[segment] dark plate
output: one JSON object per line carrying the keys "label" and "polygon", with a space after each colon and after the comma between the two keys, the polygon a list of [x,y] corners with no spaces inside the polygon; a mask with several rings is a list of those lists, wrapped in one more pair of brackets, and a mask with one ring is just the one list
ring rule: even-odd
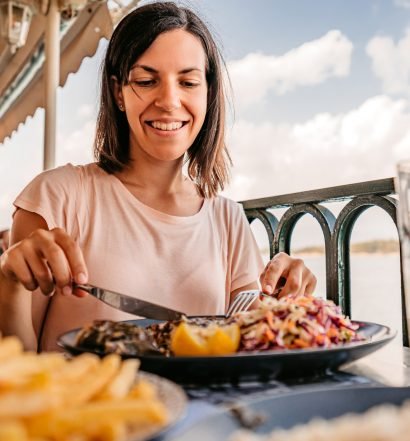
{"label": "dark plate", "polygon": [[[377,350],[394,338],[395,334],[390,328],[376,323],[352,321],[358,324],[360,333],[366,337],[365,341],[350,343],[329,348],[322,348],[250,352],[224,356],[200,357],[166,357],[155,355],[143,355],[138,357],[141,361],[141,369],[184,383],[194,382],[225,381],[232,381],[250,379],[256,379],[262,380],[279,376],[294,376],[314,374],[329,369],[334,369],[345,363],[359,359]],[[79,330],[77,329],[68,332],[59,337],[58,344],[68,351],[74,354],[85,352],[93,352],[89,349],[76,345],[76,337]],[[146,326],[159,321],[145,319],[129,321],[140,326]],[[105,355],[100,352],[93,351],[99,355]]]}
{"label": "dark plate", "polygon": [[[387,403],[399,405],[410,398],[410,388],[400,388],[382,387],[378,388],[358,387],[346,389],[320,390],[309,392],[303,392],[267,398],[248,403],[239,408],[243,413],[251,416],[265,418],[264,422],[253,431],[266,434],[277,428],[287,429],[299,424],[307,423],[314,418],[331,419],[347,413],[362,413],[375,406]],[[217,441],[228,440],[231,435],[241,427],[239,419],[230,411],[224,410],[204,419],[176,436],[163,437],[163,441]]]}

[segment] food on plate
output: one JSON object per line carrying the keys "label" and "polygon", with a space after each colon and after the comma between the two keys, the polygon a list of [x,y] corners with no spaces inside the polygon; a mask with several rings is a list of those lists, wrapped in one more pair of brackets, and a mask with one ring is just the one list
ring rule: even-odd
{"label": "food on plate", "polygon": [[361,340],[361,336],[357,333],[358,325],[351,322],[349,318],[343,315],[339,307],[329,300],[309,295],[305,296],[285,297],[281,299],[269,298],[263,301],[260,307],[256,309],[236,314],[235,319],[241,330],[241,342],[239,350],[243,351],[289,349],[320,347],[330,347],[338,344]]}
{"label": "food on plate", "polygon": [[289,430],[284,430],[278,429],[266,435],[258,435],[250,431],[241,430],[233,434],[228,441],[316,441],[321,440],[344,441],[406,441],[409,439],[410,427],[410,400],[400,407],[388,404],[380,405],[373,408],[362,414],[348,414],[329,420],[317,418],[306,424],[300,424]]}
{"label": "food on plate", "polygon": [[97,440],[112,441],[120,441],[132,438],[137,439],[164,426],[169,418],[167,410],[157,395],[156,387],[137,373],[140,362],[136,359],[122,360],[118,354],[109,354],[103,358],[87,353],[69,360],[62,353],[47,353],[39,354],[23,351],[20,341],[14,337],[6,337],[0,340],[0,440],[37,441]]}
{"label": "food on plate", "polygon": [[205,327],[182,322],[175,329],[171,336],[170,347],[173,354],[177,356],[185,356],[196,355],[200,356],[215,355],[224,355],[233,353],[238,350],[240,342],[240,327],[235,323],[227,324],[226,326],[222,326],[212,323]]}
{"label": "food on plate", "polygon": [[157,344],[152,334],[144,328],[125,322],[116,322],[108,320],[96,320],[90,325],[83,328],[80,332],[77,338],[77,343],[81,346],[106,353],[117,353],[121,354],[134,355],[154,353],[158,352]]}
{"label": "food on plate", "polygon": [[288,296],[280,299],[264,297],[256,309],[237,313],[230,317],[185,317],[180,320],[156,323],[144,328],[131,323],[103,321],[97,321],[81,330],[77,336],[77,346],[106,353],[113,352],[126,355],[162,354],[168,356],[191,356],[225,355],[240,352],[326,347],[363,340],[358,329],[358,325],[342,314],[340,308],[331,301],[311,296]]}

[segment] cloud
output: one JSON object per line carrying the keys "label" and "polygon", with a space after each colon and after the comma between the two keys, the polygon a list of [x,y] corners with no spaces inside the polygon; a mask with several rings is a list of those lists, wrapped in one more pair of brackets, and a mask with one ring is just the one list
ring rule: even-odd
{"label": "cloud", "polygon": [[92,106],[88,104],[83,104],[78,110],[77,112],[77,116],[81,119],[88,119],[93,116],[94,112],[94,110]]}
{"label": "cloud", "polygon": [[93,144],[95,132],[95,121],[91,120],[84,123],[82,127],[67,136],[63,133],[58,133],[57,147],[58,145],[57,154],[57,161],[58,165],[62,165],[68,162],[75,164],[81,164],[88,163],[93,161]]}
{"label": "cloud", "polygon": [[43,162],[43,136],[44,112],[42,109],[38,109],[33,117],[28,118],[24,125],[20,126],[18,132],[14,133],[12,139],[8,139],[4,143],[0,145],[0,208],[0,230],[11,226],[11,215],[14,210],[12,203],[16,197],[32,178],[42,170]]}
{"label": "cloud", "polygon": [[394,4],[399,7],[404,7],[402,8],[410,9],[410,0],[394,0]]}
{"label": "cloud", "polygon": [[392,94],[404,94],[410,97],[410,29],[407,29],[404,37],[395,44],[392,38],[386,36],[382,37],[380,36],[372,38],[366,47],[366,51],[372,61],[372,68],[374,73],[382,82],[384,92]]}
{"label": "cloud", "polygon": [[230,132],[228,141],[234,162],[233,177],[231,185],[225,194],[234,199],[241,200],[289,193],[311,189],[389,177],[395,174],[395,165],[398,160],[408,155],[408,148],[410,141],[410,103],[404,99],[396,100],[384,95],[369,98],[358,107],[344,114],[321,113],[304,122],[295,124],[275,124],[271,122],[263,122],[257,123],[239,119]]}
{"label": "cloud", "polygon": [[[43,135],[44,111],[39,109],[33,118],[29,118],[27,122],[19,128],[18,132],[13,135],[13,139],[5,141],[0,147],[0,174],[2,186],[0,193],[0,230],[11,225],[11,215],[14,210],[12,203],[16,197],[22,190],[36,175],[42,171],[43,163]],[[95,121],[91,120],[84,123],[82,127],[68,135],[62,132],[58,133],[57,138],[56,165],[61,165],[70,162],[74,164],[83,164],[93,161],[92,149],[95,129]]]}
{"label": "cloud", "polygon": [[251,53],[239,60],[230,61],[228,67],[238,108],[246,107],[261,100],[271,91],[277,94],[282,95],[301,86],[310,86],[319,84],[332,77],[343,77],[349,74],[351,57],[353,46],[352,42],[338,30],[331,30],[319,39],[307,42],[280,56],[268,55],[260,53]]}

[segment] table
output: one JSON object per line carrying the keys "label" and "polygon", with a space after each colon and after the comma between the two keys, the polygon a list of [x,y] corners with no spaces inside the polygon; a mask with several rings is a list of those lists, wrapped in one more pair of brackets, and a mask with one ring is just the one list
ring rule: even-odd
{"label": "table", "polygon": [[244,402],[262,397],[277,396],[296,391],[311,391],[324,388],[329,389],[351,387],[372,386],[377,387],[382,385],[391,386],[410,386],[410,349],[402,347],[400,341],[393,341],[389,345],[362,359],[346,365],[334,372],[328,372],[314,377],[302,378],[290,378],[282,380],[273,380],[261,383],[255,382],[235,385],[229,384],[212,384],[200,387],[193,385],[185,387],[189,400],[187,414],[183,420],[163,436],[156,438],[156,441],[165,441],[178,438],[178,434],[200,420],[218,412],[223,408],[239,401]]}
{"label": "table", "polygon": [[385,347],[374,353],[362,359],[343,367],[341,371],[357,376],[363,377],[380,384],[397,387],[402,386],[410,386],[410,348],[403,347],[399,341],[393,341]]}

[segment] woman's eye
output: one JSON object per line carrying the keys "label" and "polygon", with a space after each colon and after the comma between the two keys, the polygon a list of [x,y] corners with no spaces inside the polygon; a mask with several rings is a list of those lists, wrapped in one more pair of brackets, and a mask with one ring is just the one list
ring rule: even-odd
{"label": "woman's eye", "polygon": [[142,87],[148,87],[154,85],[155,81],[151,79],[149,80],[134,80],[131,82],[137,86]]}
{"label": "woman's eye", "polygon": [[200,83],[187,80],[181,82],[183,86],[189,88],[193,88],[199,86]]}

